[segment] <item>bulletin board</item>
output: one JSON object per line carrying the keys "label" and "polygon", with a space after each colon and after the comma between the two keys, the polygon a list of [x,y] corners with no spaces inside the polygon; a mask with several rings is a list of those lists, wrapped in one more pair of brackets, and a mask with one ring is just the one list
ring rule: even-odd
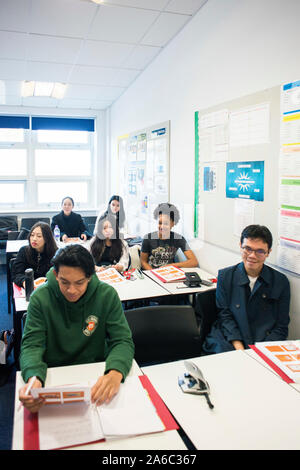
{"label": "bulletin board", "polygon": [[143,236],[153,229],[153,210],[160,202],[168,202],[169,198],[169,160],[170,138],[170,123],[168,121],[118,137],[119,185],[119,193],[123,197],[126,214],[127,226],[127,232],[135,236]]}
{"label": "bulletin board", "polygon": [[[279,228],[281,211],[284,206],[280,201],[282,174],[281,168],[283,120],[283,84],[279,86],[254,93],[210,108],[195,112],[195,197],[194,230],[195,237],[228,250],[239,252],[239,237],[243,228],[251,224],[259,224],[267,226],[273,234],[273,248],[268,260],[272,264],[282,267],[294,273],[300,273],[300,239],[299,234],[300,198],[296,204],[297,193],[294,192],[287,205],[287,209],[295,208],[296,214],[293,220],[296,244],[292,248],[290,260],[295,256],[299,258],[294,264],[283,259],[279,252],[281,240]],[[295,132],[291,142],[284,145],[295,145],[294,158],[297,154],[293,170],[290,164],[288,172],[293,172],[295,184],[299,186],[300,141]],[[299,86],[294,108],[299,112],[300,102]],[[298,130],[300,135],[300,125]]]}

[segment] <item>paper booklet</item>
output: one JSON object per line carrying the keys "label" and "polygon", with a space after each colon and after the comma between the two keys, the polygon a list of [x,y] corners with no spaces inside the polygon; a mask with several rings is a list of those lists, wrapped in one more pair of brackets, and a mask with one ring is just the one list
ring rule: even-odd
{"label": "paper booklet", "polygon": [[49,400],[53,400],[52,404],[44,405],[38,413],[33,414],[24,408],[24,450],[45,450],[66,448],[99,441],[111,438],[121,438],[144,434],[159,432],[172,429],[179,429],[177,424],[146,376],[129,377],[120,386],[120,390],[110,403],[96,406],[90,402],[90,391],[91,387],[86,384],[36,389],[30,391],[39,396],[42,392]]}
{"label": "paper booklet", "polygon": [[151,270],[151,272],[157,276],[162,282],[176,282],[185,280],[185,273],[183,270],[172,265],[169,265]]}
{"label": "paper booklet", "polygon": [[285,381],[290,382],[300,383],[300,340],[288,341],[259,342],[250,347],[266,361]]}
{"label": "paper booklet", "polygon": [[96,273],[100,281],[110,284],[110,285],[119,284],[123,282],[126,282],[126,279],[114,268],[108,268],[104,270]]}

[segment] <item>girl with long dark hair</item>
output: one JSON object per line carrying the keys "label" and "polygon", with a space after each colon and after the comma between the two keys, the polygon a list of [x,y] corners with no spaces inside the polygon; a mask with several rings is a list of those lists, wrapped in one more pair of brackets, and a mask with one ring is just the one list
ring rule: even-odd
{"label": "girl with long dark hair", "polygon": [[25,270],[32,267],[34,274],[34,279],[45,276],[51,266],[51,260],[57,250],[57,246],[54,239],[50,226],[46,223],[42,222],[37,222],[31,229],[28,236],[29,244],[21,248],[18,253],[16,259],[13,264],[12,273],[12,281],[20,287],[24,287],[25,275]]}
{"label": "girl with long dark hair", "polygon": [[97,225],[97,232],[91,241],[90,250],[95,262],[96,270],[102,270],[110,266],[115,268],[120,272],[128,269],[129,257],[128,245],[124,240],[119,237],[119,232],[117,223],[115,218],[109,215],[100,218]]}

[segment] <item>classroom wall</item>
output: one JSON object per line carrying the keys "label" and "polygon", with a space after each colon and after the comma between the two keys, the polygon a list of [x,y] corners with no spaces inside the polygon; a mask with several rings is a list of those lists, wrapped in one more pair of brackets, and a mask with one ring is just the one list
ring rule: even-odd
{"label": "classroom wall", "polygon": [[[170,201],[183,209],[185,234],[189,239],[192,235],[193,227],[194,184],[194,112],[208,107],[287,82],[300,79],[300,63],[297,59],[297,46],[300,42],[300,31],[299,27],[300,7],[300,0],[208,0],[202,9],[136,80],[111,108],[107,116],[109,123],[107,127],[110,136],[108,144],[111,181],[111,193],[117,190],[117,137],[126,133],[138,130],[163,121],[170,120]],[[238,252],[229,251],[193,239],[192,243],[202,267],[215,274],[219,268],[236,263],[241,259]],[[288,275],[292,290],[290,338],[300,338],[300,300],[299,277]],[[220,232],[220,246],[222,241],[222,218],[227,214],[217,214],[215,230]],[[272,175],[265,174],[265,185]]]}

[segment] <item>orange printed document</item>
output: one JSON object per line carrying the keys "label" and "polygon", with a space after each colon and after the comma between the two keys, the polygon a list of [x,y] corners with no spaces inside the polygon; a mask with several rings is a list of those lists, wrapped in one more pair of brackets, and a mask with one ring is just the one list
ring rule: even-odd
{"label": "orange printed document", "polygon": [[156,276],[163,282],[177,282],[185,280],[185,273],[183,270],[172,265],[169,265],[151,270],[152,273]]}
{"label": "orange printed document", "polygon": [[250,347],[261,357],[288,383],[300,383],[300,340],[288,341],[260,342],[256,343],[255,345]]}
{"label": "orange printed document", "polygon": [[96,273],[100,281],[113,285],[119,284],[127,281],[126,280],[115,268],[109,268],[102,271]]}

